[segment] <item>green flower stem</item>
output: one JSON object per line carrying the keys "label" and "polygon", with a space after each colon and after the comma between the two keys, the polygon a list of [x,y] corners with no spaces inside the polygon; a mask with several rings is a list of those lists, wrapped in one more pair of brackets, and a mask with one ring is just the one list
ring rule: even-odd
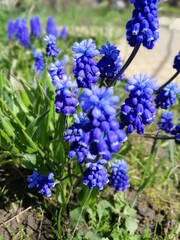
{"label": "green flower stem", "polygon": [[116,84],[116,83],[118,79],[124,72],[132,61],[136,55],[141,45],[142,44],[136,44],[136,45],[133,49],[133,50],[130,55],[129,57],[118,73],[114,78],[109,84],[108,87],[110,87]]}
{"label": "green flower stem", "polygon": [[80,214],[75,227],[71,236],[70,240],[73,240],[74,238],[74,236],[78,228],[78,226],[80,222],[83,212],[84,211],[89,199],[92,192],[92,190],[90,190],[85,202],[82,207],[81,210]]}
{"label": "green flower stem", "polygon": [[161,86],[155,91],[155,94],[157,94],[166,86],[170,83],[177,77],[180,72],[177,71],[170,79]]}

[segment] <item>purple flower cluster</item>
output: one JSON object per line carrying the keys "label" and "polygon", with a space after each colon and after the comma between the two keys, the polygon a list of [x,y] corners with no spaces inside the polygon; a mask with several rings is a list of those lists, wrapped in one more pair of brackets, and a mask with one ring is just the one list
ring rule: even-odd
{"label": "purple flower cluster", "polygon": [[51,35],[47,36],[43,39],[46,41],[46,57],[50,58],[49,57],[51,56],[55,58],[58,57],[58,56],[60,52],[61,51],[57,48],[56,44],[56,40],[55,36]]}
{"label": "purple flower cluster", "polygon": [[66,26],[63,26],[60,33],[60,38],[65,40],[67,37],[67,30]]}
{"label": "purple flower cluster", "polygon": [[111,166],[110,168],[111,172],[109,179],[109,183],[110,187],[115,189],[115,192],[119,192],[120,190],[125,191],[126,191],[127,187],[129,187],[129,179],[127,175],[127,171],[128,167],[127,163],[123,160],[116,160]]}
{"label": "purple flower cluster", "polygon": [[53,35],[56,39],[58,36],[58,31],[56,26],[52,17],[49,16],[47,20],[46,30],[46,34],[49,35]]}
{"label": "purple flower cluster", "polygon": [[30,21],[31,31],[31,35],[37,38],[39,38],[41,36],[42,32],[40,20],[38,16],[34,16],[36,17],[32,17]]}
{"label": "purple flower cluster", "polygon": [[86,117],[82,118],[82,116],[77,123],[73,124],[73,126],[66,131],[65,141],[70,141],[70,151],[69,156],[72,158],[77,157],[80,163],[84,161],[88,162],[94,162],[96,158],[101,156],[103,159],[108,160],[110,159],[113,153],[118,151],[126,139],[126,135],[124,131],[119,129],[119,124],[116,118],[116,109],[115,105],[120,99],[116,96],[112,96],[113,92],[113,88],[99,88],[94,84],[91,89],[84,89],[84,92],[80,96],[80,105]]}
{"label": "purple flower cluster", "polygon": [[179,54],[176,55],[174,59],[173,68],[174,68],[178,71],[176,72],[180,72],[180,51]]}
{"label": "purple flower cluster", "polygon": [[24,18],[22,19],[17,18],[15,22],[14,22],[11,20],[9,20],[7,30],[7,32],[9,40],[14,40],[14,38],[18,41],[20,45],[26,48],[29,46],[30,42],[29,34],[26,21]]}
{"label": "purple flower cluster", "polygon": [[56,87],[55,107],[57,113],[64,113],[62,114],[67,115],[74,114],[76,111],[76,106],[78,105],[78,101],[76,97],[77,91],[76,93],[77,86],[76,82],[72,82],[70,76],[64,74],[61,80],[58,79],[58,83],[53,82]]}
{"label": "purple flower cluster", "polygon": [[90,151],[92,155],[101,155],[103,159],[109,160],[113,152],[117,152],[120,148],[122,144],[126,139],[126,135],[124,131],[119,129],[119,124],[116,119],[116,108],[115,104],[117,104],[119,100],[118,96],[112,96],[113,92],[114,94],[113,88],[99,88],[94,84],[91,89],[84,89],[84,92],[80,96],[80,101],[81,101],[80,105],[84,113],[86,113],[92,125],[92,128],[90,132],[89,147]]}
{"label": "purple flower cluster", "polygon": [[[175,126],[174,127],[171,131],[171,134],[175,136],[175,142],[178,144],[180,144],[180,123]],[[179,120],[180,122],[180,117]]]}
{"label": "purple flower cluster", "polygon": [[[117,74],[120,70],[122,66],[122,64],[121,66],[122,61],[119,55],[120,53],[119,49],[118,51],[116,44],[112,45],[107,40],[106,45],[107,46],[103,45],[99,51],[101,52],[99,53],[104,55],[99,61],[97,65],[100,71],[100,77],[103,81],[105,79],[108,80],[112,80]],[[118,79],[118,80],[122,80],[123,76],[122,74]]]}
{"label": "purple flower cluster", "polygon": [[15,33],[16,29],[15,27],[15,23],[10,19],[8,22],[7,31],[7,33],[9,40],[13,40],[14,38]]}
{"label": "purple flower cluster", "polygon": [[34,56],[35,63],[33,67],[33,69],[35,69],[37,71],[38,75],[39,78],[41,74],[44,69],[44,64],[45,66],[42,53],[39,51],[37,50],[33,52],[33,56]]}
{"label": "purple flower cluster", "polygon": [[159,129],[160,129],[166,132],[166,133],[170,133],[174,126],[172,119],[173,119],[173,113],[168,111],[167,111],[163,113],[161,119],[158,123],[157,126],[158,124]]}
{"label": "purple flower cluster", "polygon": [[166,109],[173,105],[174,103],[175,105],[177,95],[180,91],[178,85],[176,83],[172,82],[170,83],[163,88],[157,95],[155,101],[156,105],[156,109],[157,108],[161,107],[162,109]]}
{"label": "purple flower cluster", "polygon": [[92,85],[98,81],[98,77],[100,73],[96,63],[93,58],[94,57],[99,55],[99,51],[97,49],[96,51],[96,46],[92,39],[88,39],[90,40],[83,40],[81,43],[75,42],[72,48],[72,50],[76,53],[73,55],[74,61],[74,67],[73,72],[77,82],[79,88],[91,88]]}
{"label": "purple flower cluster", "polygon": [[129,20],[126,26],[126,36],[127,40],[130,45],[130,46],[134,46],[137,44],[144,44],[142,45],[151,50],[154,46],[155,41],[159,38],[159,27],[158,14],[158,10],[157,3],[160,1],[156,0],[131,0],[131,3],[134,4],[135,9],[133,11],[131,20]]}
{"label": "purple flower cluster", "polygon": [[96,187],[100,190],[101,190],[105,187],[103,186],[109,182],[109,180],[107,176],[107,169],[104,167],[103,162],[102,160],[95,163],[87,163],[86,166],[87,169],[85,170],[84,175],[83,183],[86,185],[88,185],[90,189],[94,189],[92,188]]}
{"label": "purple flower cluster", "polygon": [[52,82],[54,86],[58,88],[58,84],[63,77],[64,74],[66,74],[65,69],[65,63],[62,59],[61,61],[57,60],[56,62],[52,63],[50,63],[50,67],[48,71],[52,79]]}
{"label": "purple flower cluster", "polygon": [[139,74],[141,75],[134,75],[134,77],[128,80],[128,85],[127,83],[126,89],[129,93],[130,92],[129,96],[125,101],[123,105],[122,103],[120,117],[121,121],[120,126],[122,129],[126,127],[126,132],[129,134],[133,132],[136,128],[138,134],[143,134],[145,125],[154,123],[154,117],[155,119],[156,109],[154,105],[153,106],[154,100],[152,96],[153,93],[157,88],[155,79],[149,79],[151,78],[147,75],[143,75]]}
{"label": "purple flower cluster", "polygon": [[51,192],[51,188],[52,188],[59,182],[55,182],[52,180],[54,177],[53,173],[49,173],[46,177],[42,175],[38,174],[38,172],[34,170],[32,176],[27,178],[27,182],[29,182],[28,187],[28,188],[32,188],[34,187],[38,188],[38,189],[41,194],[47,196],[45,197],[50,197],[52,193]]}

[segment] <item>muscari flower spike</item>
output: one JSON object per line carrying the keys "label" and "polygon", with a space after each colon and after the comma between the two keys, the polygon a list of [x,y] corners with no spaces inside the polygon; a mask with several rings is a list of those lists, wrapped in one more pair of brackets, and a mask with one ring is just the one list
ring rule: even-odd
{"label": "muscari flower spike", "polygon": [[180,51],[179,54],[176,55],[174,59],[173,68],[174,68],[178,71],[176,72],[180,72]]}
{"label": "muscari flower spike", "polygon": [[[175,139],[175,142],[178,144],[180,144],[180,123],[179,123],[175,126],[174,127],[171,131],[170,133],[173,135],[174,135]],[[180,122],[180,117],[179,120]]]}
{"label": "muscari flower spike", "polygon": [[171,82],[162,89],[160,91],[157,95],[155,100],[156,106],[156,108],[160,108],[159,107],[163,109],[166,109],[175,104],[177,95],[180,91],[180,90],[177,84],[173,82]]}
{"label": "muscari flower spike", "polygon": [[55,58],[58,57],[58,56],[60,52],[61,51],[57,48],[56,44],[56,40],[55,36],[51,35],[47,36],[43,39],[46,41],[46,57],[50,57],[51,56]]}
{"label": "muscari flower spike", "polygon": [[96,46],[92,39],[88,39],[90,40],[84,40],[79,43],[75,42],[72,48],[72,50],[76,53],[73,55],[74,61],[74,65],[73,72],[77,82],[79,88],[91,88],[92,85],[98,81],[98,77],[100,73],[96,61],[92,58],[99,55],[99,52],[100,51],[96,50]]}
{"label": "muscari flower spike", "polygon": [[84,89],[84,92],[80,96],[80,105],[84,113],[86,113],[90,121],[91,125],[91,129],[89,129],[89,140],[88,144],[90,152],[93,156],[101,155],[103,159],[109,160],[111,157],[113,152],[117,152],[120,148],[127,137],[124,131],[119,129],[119,124],[116,119],[116,108],[115,104],[119,101],[119,96],[112,96],[113,92],[114,94],[113,88],[100,88],[95,85],[93,85],[91,89]]}
{"label": "muscari flower spike", "polygon": [[15,23],[16,33],[16,38],[20,44],[22,46],[26,48],[29,46],[30,42],[30,40],[27,26],[26,19],[22,18],[24,19],[19,20],[21,19],[17,19]]}
{"label": "muscari flower spike", "polygon": [[133,132],[136,128],[138,134],[143,134],[145,125],[154,123],[155,113],[156,115],[156,109],[154,105],[154,99],[152,96],[153,92],[157,89],[156,83],[156,79],[151,79],[148,75],[144,75],[140,74],[141,75],[134,75],[134,77],[128,80],[128,85],[127,83],[126,89],[129,93],[130,92],[129,96],[122,105],[121,107],[120,120],[121,118],[120,127],[121,129],[126,128],[126,132],[129,134]]}
{"label": "muscari flower spike", "polygon": [[45,64],[44,63],[43,56],[41,52],[42,51],[37,50],[33,52],[33,56],[34,56],[35,63],[33,67],[33,69],[34,69],[36,70],[38,74],[38,78],[39,78],[41,74],[44,69]]}
{"label": "muscari flower spike", "polygon": [[32,17],[30,21],[31,31],[31,35],[37,38],[39,38],[41,36],[42,32],[40,20],[38,16],[34,16],[36,17]]}
{"label": "muscari flower spike", "polygon": [[15,34],[16,29],[15,28],[15,23],[10,19],[8,22],[7,33],[9,40],[13,40],[13,38]]}
{"label": "muscari flower spike", "polygon": [[[119,55],[120,53],[120,52],[115,44],[111,45],[109,41],[107,41],[106,44],[106,46],[104,45],[103,44],[100,50],[100,54],[104,55],[99,61],[97,65],[100,71],[100,77],[103,81],[105,79],[109,80],[112,80],[117,74],[120,70],[122,66],[122,64],[121,66],[122,61]],[[118,79],[118,80],[122,80],[123,76],[122,74]]]}
{"label": "muscari flower spike", "polygon": [[128,21],[127,25],[126,26],[126,37],[129,44],[134,47],[137,44],[143,44],[143,46],[151,50],[154,46],[155,40],[156,42],[159,37],[159,28],[158,13],[158,9],[157,4],[160,0],[131,0],[131,3],[134,4],[135,9],[134,10],[132,14],[132,19]]}
{"label": "muscari flower spike", "polygon": [[56,39],[58,36],[58,31],[54,22],[53,18],[49,16],[47,20],[46,31],[46,33],[47,35],[51,35],[55,36]]}
{"label": "muscari flower spike", "polygon": [[65,26],[63,26],[60,33],[60,38],[64,39],[64,41],[67,37],[67,27]]}
{"label": "muscari flower spike", "polygon": [[159,128],[160,129],[166,132],[166,133],[170,133],[174,126],[172,119],[173,121],[173,115],[175,115],[171,112],[167,111],[163,113],[161,119],[158,123],[157,125]]}
{"label": "muscari flower spike", "polygon": [[86,166],[87,169],[86,170],[85,169],[83,182],[86,186],[87,184],[89,188],[92,189],[95,187],[96,187],[100,190],[101,190],[105,187],[103,186],[109,182],[109,180],[107,176],[107,171],[105,167],[103,166],[104,162],[103,160],[100,160],[96,163],[87,163]]}
{"label": "muscari flower spike", "polygon": [[55,104],[56,112],[58,113],[62,113],[66,115],[74,114],[76,112],[76,108],[78,104],[77,95],[77,91],[76,93],[77,86],[76,82],[72,82],[70,76],[64,74],[61,80],[54,84],[56,87],[56,93]]}
{"label": "muscari flower spike", "polygon": [[109,179],[109,183],[110,187],[115,189],[115,192],[119,192],[120,190],[122,191],[126,191],[127,187],[129,187],[130,186],[129,181],[129,179],[127,175],[127,171],[128,167],[127,163],[123,160],[116,160],[111,166],[110,168],[111,172]]}
{"label": "muscari flower spike", "polygon": [[67,155],[71,158],[77,157],[77,161],[80,163],[81,163],[88,157],[92,157],[89,151],[89,144],[88,146],[89,140],[89,132],[91,128],[91,124],[87,116],[81,113],[81,114],[78,115],[74,114],[74,121],[73,125],[66,130],[64,138],[65,141],[69,141],[70,143],[70,151]]}
{"label": "muscari flower spike", "polygon": [[27,182],[29,182],[28,187],[28,188],[32,188],[34,187],[38,188],[39,192],[43,195],[47,197],[50,197],[52,193],[51,192],[51,188],[52,188],[59,182],[54,182],[53,177],[54,179],[54,177],[53,173],[49,173],[46,177],[42,175],[38,174],[38,172],[34,170],[32,176],[27,178]]}
{"label": "muscari flower spike", "polygon": [[58,59],[56,62],[50,63],[50,67],[48,71],[52,79],[52,82],[54,86],[58,88],[58,84],[61,79],[62,79],[64,74],[66,74],[65,69],[65,61],[61,60],[59,61]]}

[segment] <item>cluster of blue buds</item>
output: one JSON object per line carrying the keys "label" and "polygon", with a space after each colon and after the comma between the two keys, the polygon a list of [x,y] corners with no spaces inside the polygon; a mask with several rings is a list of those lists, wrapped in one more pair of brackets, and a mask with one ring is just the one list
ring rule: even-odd
{"label": "cluster of blue buds", "polygon": [[85,170],[84,175],[83,183],[86,185],[88,185],[90,189],[94,189],[92,188],[96,187],[100,190],[101,190],[105,187],[103,186],[109,182],[109,180],[107,176],[107,169],[103,166],[104,162],[105,161],[101,160],[96,163],[87,163],[86,166],[87,169]]}
{"label": "cluster of blue buds", "polygon": [[77,86],[76,82],[72,82],[70,76],[64,74],[61,80],[58,79],[58,83],[57,84],[54,83],[55,86],[56,84],[56,92],[55,104],[55,108],[57,113],[63,113],[64,115],[68,115],[73,114],[76,112],[76,108],[78,104],[78,101],[76,97],[77,93]]}
{"label": "cluster of blue buds", "polygon": [[59,182],[54,182],[54,180],[52,180],[54,177],[53,173],[49,173],[46,177],[42,175],[38,174],[38,172],[34,170],[32,176],[27,178],[27,182],[29,182],[28,187],[28,188],[32,188],[34,187],[38,188],[39,192],[43,195],[47,197],[50,197],[52,193],[51,191],[51,187],[52,188]]}
{"label": "cluster of blue buds", "polygon": [[46,34],[49,35],[53,35],[56,39],[58,36],[58,31],[56,26],[52,17],[49,16],[47,21],[46,30]]}
{"label": "cluster of blue buds", "polygon": [[7,33],[9,38],[9,40],[14,40],[16,39],[19,43],[22,46],[26,48],[29,46],[30,42],[29,34],[26,21],[24,18],[22,19],[17,18],[15,22],[14,22],[11,20],[9,20],[7,29]]}
{"label": "cluster of blue buds", "polygon": [[84,92],[80,96],[80,101],[81,101],[80,105],[84,113],[86,113],[92,125],[91,132],[90,130],[89,148],[92,155],[101,155],[103,159],[109,160],[111,157],[113,152],[117,152],[120,148],[127,137],[124,131],[119,129],[119,124],[116,118],[116,108],[115,104],[117,104],[119,100],[119,96],[112,96],[113,92],[114,94],[113,88],[99,88],[94,84],[91,89],[84,89]]}
{"label": "cluster of blue buds", "polygon": [[179,54],[176,55],[174,59],[173,68],[174,68],[178,71],[176,72],[180,72],[180,51]]}
{"label": "cluster of blue buds", "polygon": [[126,191],[127,187],[129,187],[129,179],[127,175],[127,171],[128,167],[127,163],[123,160],[116,160],[111,166],[110,168],[111,172],[109,179],[109,183],[110,187],[114,188],[115,190],[115,192],[119,192],[120,190],[125,191]]}
{"label": "cluster of blue buds", "polygon": [[60,52],[61,51],[57,48],[56,43],[56,37],[53,35],[49,35],[44,38],[44,39],[46,42],[46,57],[50,57],[51,56],[55,58],[57,58]]}
{"label": "cluster of blue buds", "polygon": [[65,40],[67,37],[67,27],[65,26],[63,26],[60,33],[60,38]]}
{"label": "cluster of blue buds", "polygon": [[121,108],[120,118],[121,120],[120,125],[121,129],[126,128],[126,132],[129,134],[133,132],[136,128],[138,134],[143,134],[145,125],[154,123],[155,113],[156,115],[156,109],[154,105],[154,99],[152,95],[153,93],[157,88],[155,79],[151,79],[148,75],[143,75],[139,74],[141,75],[134,75],[134,77],[128,80],[128,85],[127,83],[126,89],[129,93],[130,92],[129,96],[122,105]]}
{"label": "cluster of blue buds", "polygon": [[180,91],[178,85],[176,83],[172,82],[171,82],[162,89],[160,91],[157,95],[155,101],[157,109],[158,108],[166,109],[175,104],[177,95]]}
{"label": "cluster of blue buds", "polygon": [[58,59],[56,62],[50,63],[50,67],[48,71],[52,79],[52,82],[55,87],[58,87],[58,82],[62,79],[64,74],[66,74],[65,69],[65,62],[62,60],[59,61]]}
{"label": "cluster of blue buds", "polygon": [[33,55],[34,57],[35,63],[33,67],[33,70],[34,68],[37,72],[38,77],[40,77],[41,74],[44,69],[44,65],[45,65],[44,63],[43,56],[41,52],[42,51],[37,50],[35,51],[33,51]]}
{"label": "cluster of blue buds", "polygon": [[126,36],[127,40],[130,45],[130,46],[134,46],[137,44],[144,44],[142,45],[151,50],[154,46],[155,41],[159,38],[159,28],[158,13],[158,9],[157,4],[160,0],[131,0],[131,3],[134,4],[135,9],[133,11],[132,15],[132,19],[127,23],[126,28]]}
{"label": "cluster of blue buds", "polygon": [[167,111],[163,113],[161,118],[157,125],[158,125],[159,129],[160,129],[166,132],[166,133],[170,133],[174,126],[172,119],[173,121],[173,115],[175,115],[171,112]]}
{"label": "cluster of blue buds", "polygon": [[96,46],[92,39],[88,39],[90,40],[83,40],[81,43],[75,42],[72,48],[72,50],[76,53],[73,55],[74,61],[74,67],[73,72],[77,82],[79,88],[91,88],[92,85],[98,81],[98,77],[100,73],[96,61],[92,58],[99,55],[99,51],[97,49],[96,51]]}
{"label": "cluster of blue buds", "polygon": [[[100,71],[100,78],[103,80],[112,80],[117,74],[120,70],[122,66],[122,64],[121,66],[122,61],[119,55],[120,53],[120,52],[115,44],[111,45],[109,41],[106,42],[106,46],[104,45],[102,46],[100,50],[99,49],[100,54],[104,55],[99,61],[97,65]],[[122,74],[118,79],[118,80],[122,80],[123,76]]]}
{"label": "cluster of blue buds", "polygon": [[13,40],[15,32],[15,24],[11,19],[8,21],[7,32],[7,33],[9,40]]}
{"label": "cluster of blue buds", "polygon": [[72,158],[77,157],[77,161],[80,163],[84,162],[85,160],[85,158],[93,158],[90,153],[89,150],[89,135],[90,135],[89,131],[91,128],[91,124],[89,120],[86,115],[80,114],[78,115],[80,116],[74,115],[74,117],[75,121],[73,125],[66,130],[64,138],[65,141],[69,141],[70,143],[70,150],[68,154],[69,157]]}
{"label": "cluster of blue buds", "polygon": [[[180,144],[180,123],[175,126],[174,127],[171,131],[171,134],[175,136],[175,142],[178,144]],[[180,122],[180,117],[179,120]]]}
{"label": "cluster of blue buds", "polygon": [[31,35],[37,38],[41,38],[40,37],[42,33],[41,25],[40,20],[38,16],[34,16],[36,17],[32,17],[30,20],[31,31]]}

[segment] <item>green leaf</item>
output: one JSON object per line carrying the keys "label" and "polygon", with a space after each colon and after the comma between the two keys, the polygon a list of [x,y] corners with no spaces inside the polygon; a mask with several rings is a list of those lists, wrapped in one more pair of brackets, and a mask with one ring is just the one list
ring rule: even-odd
{"label": "green leaf", "polygon": [[[50,111],[48,110],[47,110],[38,117],[27,126],[26,131],[29,135],[31,137],[33,137],[38,128],[38,126],[40,123],[48,113]],[[41,131],[42,133],[42,128]]]}
{"label": "green leaf", "polygon": [[111,209],[111,205],[108,201],[104,200],[101,200],[97,205],[97,211],[99,219],[100,220],[102,219],[100,218],[107,216],[109,213],[109,211],[105,210],[109,208]]}
{"label": "green leaf", "polygon": [[124,216],[128,216],[133,218],[136,217],[136,210],[128,206],[125,206],[123,213],[126,215]]}
{"label": "green leaf", "polygon": [[70,218],[72,223],[75,224],[76,224],[77,220],[78,221],[80,213],[81,213],[81,207],[77,207],[79,208],[76,208],[70,212]]}
{"label": "green leaf", "polygon": [[36,156],[35,154],[24,154],[21,160],[22,166],[26,168],[33,169],[36,164],[36,159],[37,161]]}
{"label": "green leaf", "polygon": [[11,125],[9,120],[8,119],[8,118],[1,116],[0,117],[0,121],[1,119],[2,126],[7,134],[9,136],[14,139],[15,139],[15,135],[13,126]]}
{"label": "green leaf", "polygon": [[138,227],[137,220],[133,218],[129,217],[127,217],[125,221],[125,225],[127,229],[130,233],[131,234],[133,235],[136,230]]}

